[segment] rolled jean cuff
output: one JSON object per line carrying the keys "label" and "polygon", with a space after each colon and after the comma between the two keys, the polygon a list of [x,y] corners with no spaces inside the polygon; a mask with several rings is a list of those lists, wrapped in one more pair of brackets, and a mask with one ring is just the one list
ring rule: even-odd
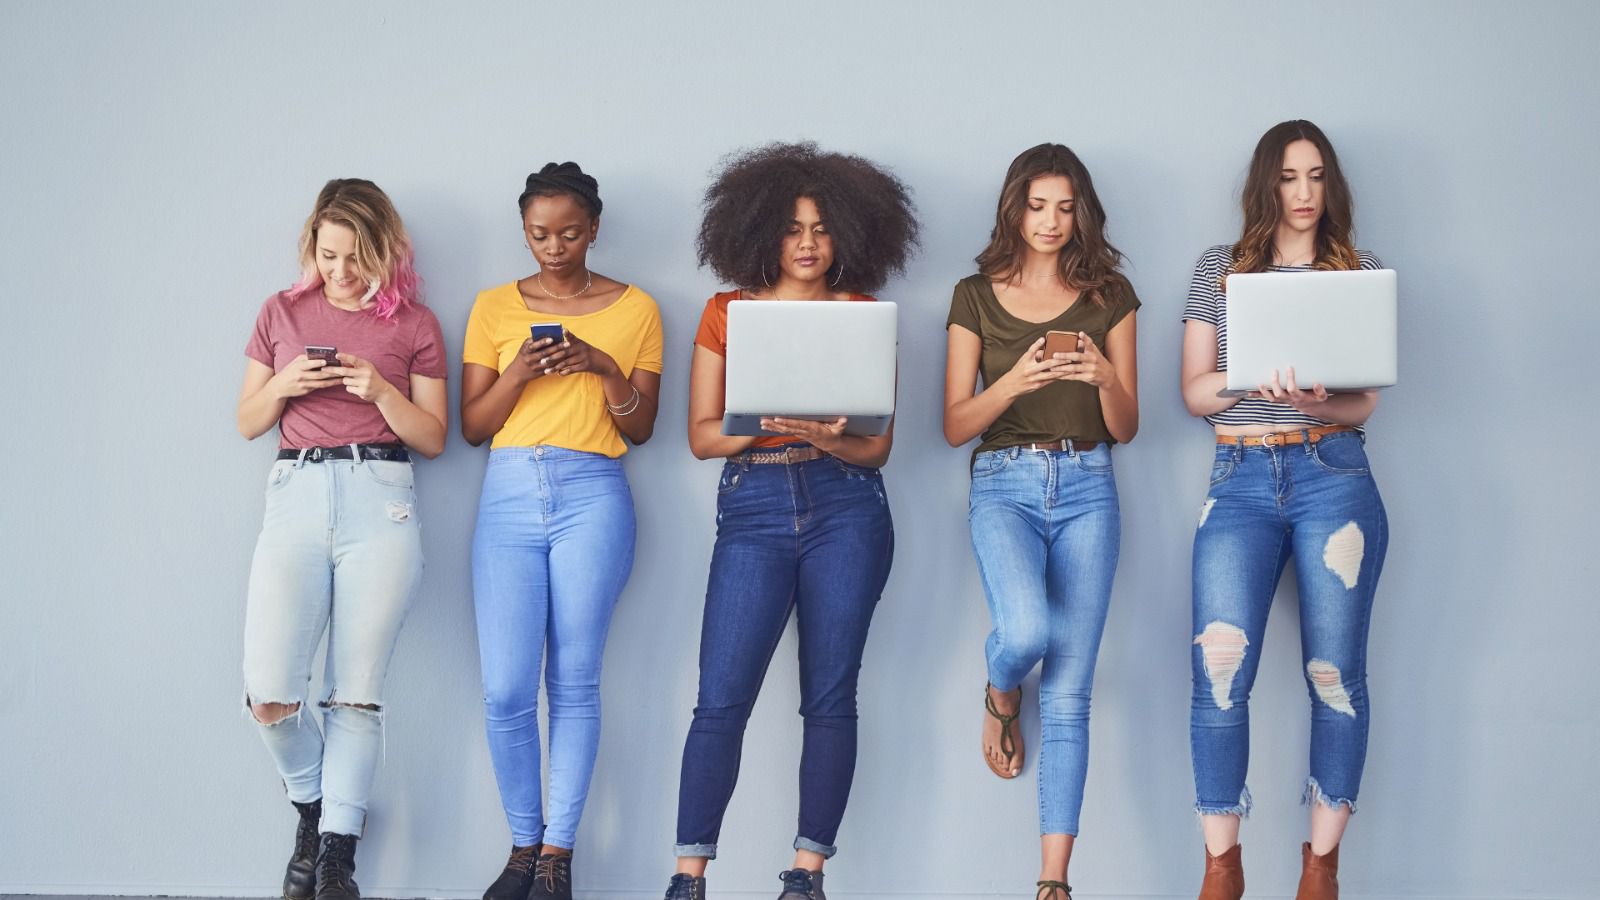
{"label": "rolled jean cuff", "polygon": [[1308,777],[1303,793],[1301,803],[1305,806],[1319,805],[1335,810],[1342,806],[1347,808],[1352,816],[1357,812],[1357,806],[1355,798],[1332,797],[1324,793],[1320,785],[1314,777]]}
{"label": "rolled jean cuff", "polygon": [[680,858],[704,858],[708,860],[714,860],[717,856],[717,846],[714,842],[706,844],[677,844],[674,848],[674,856]]}
{"label": "rolled jean cuff", "polygon": [[319,827],[320,833],[332,833],[362,837],[366,815],[366,810],[339,801],[324,794],[323,801],[323,810]]}
{"label": "rolled jean cuff", "polygon": [[1212,815],[1231,815],[1243,818],[1248,818],[1254,803],[1247,786],[1242,789],[1238,802],[1232,805],[1220,805],[1210,804],[1197,800],[1195,807],[1196,813],[1201,816]]}
{"label": "rolled jean cuff", "polygon": [[810,840],[802,836],[797,836],[793,846],[795,850],[815,853],[826,859],[832,858],[837,852],[837,846],[826,845]]}

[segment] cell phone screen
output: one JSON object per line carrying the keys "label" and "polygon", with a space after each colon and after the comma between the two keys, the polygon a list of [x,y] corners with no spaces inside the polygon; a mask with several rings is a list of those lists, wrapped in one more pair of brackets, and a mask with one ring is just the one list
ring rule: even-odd
{"label": "cell phone screen", "polygon": [[314,346],[308,345],[305,349],[307,359],[321,359],[325,361],[324,368],[340,365],[337,355],[337,348],[330,346]]}
{"label": "cell phone screen", "polygon": [[564,339],[565,335],[563,326],[559,323],[535,323],[530,326],[530,335],[533,341],[537,342],[547,338],[553,341],[552,345],[561,343]]}

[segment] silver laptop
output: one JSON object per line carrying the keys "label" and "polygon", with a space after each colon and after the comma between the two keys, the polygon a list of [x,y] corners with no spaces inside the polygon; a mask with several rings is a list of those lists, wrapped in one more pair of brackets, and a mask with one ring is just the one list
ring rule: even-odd
{"label": "silver laptop", "polygon": [[846,434],[879,435],[886,431],[894,414],[898,310],[893,302],[740,300],[729,303],[725,387],[725,413],[721,432],[728,435],[771,435],[760,428],[759,420],[766,415],[821,420],[847,417]]}
{"label": "silver laptop", "polygon": [[1227,358],[1226,387],[1218,396],[1241,396],[1271,382],[1274,368],[1285,381],[1287,367],[1294,366],[1297,385],[1305,390],[1320,382],[1329,392],[1365,390],[1397,384],[1397,276],[1393,270],[1328,271],[1247,273],[1229,275],[1226,286]]}

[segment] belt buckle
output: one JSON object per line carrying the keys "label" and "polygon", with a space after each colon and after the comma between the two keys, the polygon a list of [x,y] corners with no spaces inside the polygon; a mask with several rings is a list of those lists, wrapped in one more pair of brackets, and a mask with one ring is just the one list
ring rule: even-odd
{"label": "belt buckle", "polygon": [[319,463],[322,461],[324,452],[322,447],[318,446],[319,447],[313,447],[307,455],[308,460],[315,463]]}

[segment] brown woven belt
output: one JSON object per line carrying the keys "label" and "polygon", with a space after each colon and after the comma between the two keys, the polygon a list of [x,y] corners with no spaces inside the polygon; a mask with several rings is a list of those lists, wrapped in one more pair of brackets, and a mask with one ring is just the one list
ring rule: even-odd
{"label": "brown woven belt", "polygon": [[731,461],[747,464],[791,464],[817,460],[828,455],[814,446],[791,446],[778,450],[748,450],[729,458]]}
{"label": "brown woven belt", "polygon": [[1224,445],[1250,447],[1299,445],[1305,443],[1316,443],[1324,437],[1333,434],[1357,431],[1353,426],[1343,425],[1329,425],[1288,432],[1281,432],[1258,436],[1217,435],[1216,444]]}

